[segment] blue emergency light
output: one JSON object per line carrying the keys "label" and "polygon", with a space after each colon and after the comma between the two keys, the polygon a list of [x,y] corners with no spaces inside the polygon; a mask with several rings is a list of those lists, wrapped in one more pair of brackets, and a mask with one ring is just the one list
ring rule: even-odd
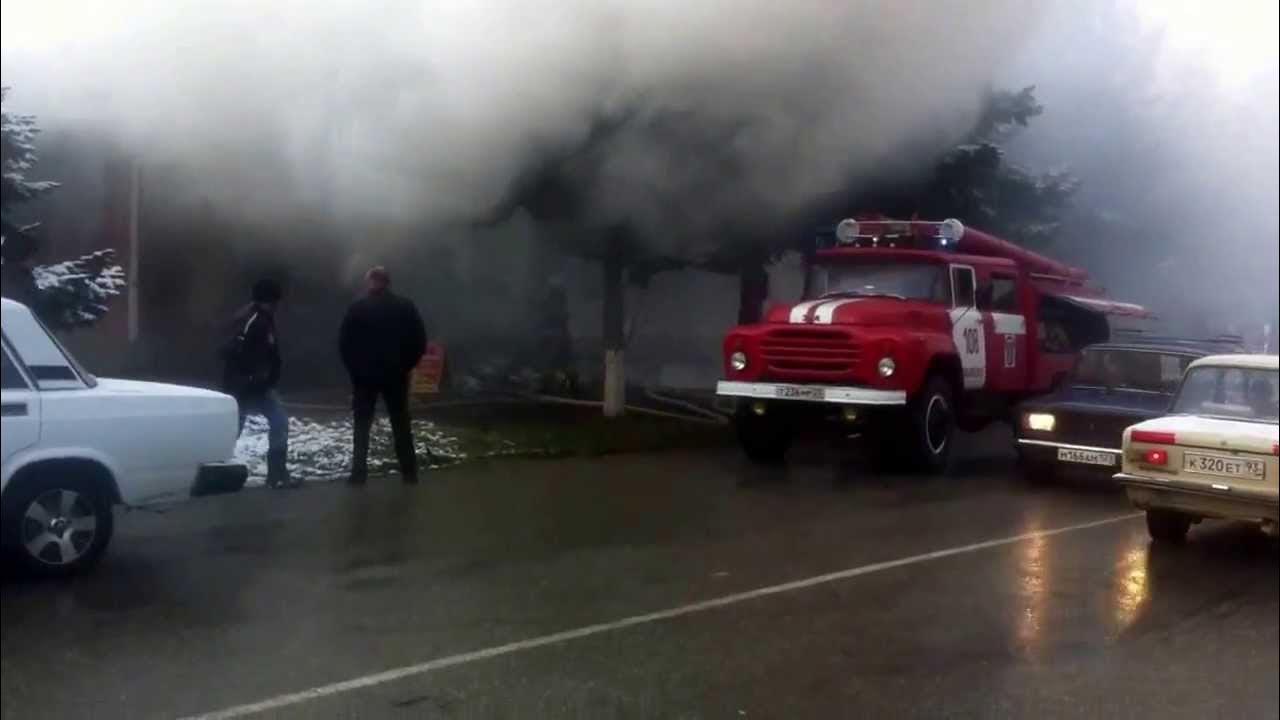
{"label": "blue emergency light", "polygon": [[957,219],[948,219],[941,222],[929,221],[857,220],[850,218],[839,221],[833,228],[819,230],[817,241],[818,248],[867,248],[941,250],[955,251],[964,233],[964,225]]}

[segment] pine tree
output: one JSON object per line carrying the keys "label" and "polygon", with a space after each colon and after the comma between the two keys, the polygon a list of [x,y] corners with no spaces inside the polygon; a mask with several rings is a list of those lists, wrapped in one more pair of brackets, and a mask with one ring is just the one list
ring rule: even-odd
{"label": "pine tree", "polygon": [[1010,138],[1044,111],[1034,96],[1034,85],[1016,91],[994,90],[987,93],[980,118],[968,141],[945,154],[936,165],[932,181],[919,196],[904,198],[903,208],[930,218],[957,217],[968,223],[1027,246],[1044,247],[1053,241],[1079,184],[1074,176],[1064,171],[1035,172],[1008,161],[1003,148]]}
{"label": "pine tree", "polygon": [[[1034,85],[1016,91],[988,90],[982,98],[982,111],[961,143],[941,153],[926,174],[914,181],[897,178],[874,184],[850,182],[849,189],[815,201],[813,207],[797,216],[784,233],[736,236],[701,266],[705,269],[740,276],[739,323],[759,322],[768,292],[766,266],[788,252],[797,251],[807,256],[813,252],[814,226],[834,226],[836,219],[874,212],[889,217],[930,219],[959,218],[965,223],[1029,247],[1042,248],[1053,243],[1080,183],[1072,174],[1062,171],[1036,172],[1008,161],[1004,146],[1044,110],[1036,100]],[[859,175],[869,174],[861,167]]]}
{"label": "pine tree", "polygon": [[[3,264],[3,294],[31,306],[48,325],[63,329],[90,325],[107,313],[109,300],[120,293],[126,285],[123,269],[115,262],[114,249],[104,249],[73,259],[46,265],[33,264],[40,243],[39,222],[23,223],[17,217],[17,207],[59,188],[58,182],[27,180],[27,174],[39,162],[34,143],[39,130],[34,116],[2,111],[0,115],[0,140],[3,152],[3,174],[0,196],[0,259]],[[7,99],[8,87],[0,90],[0,100]]]}

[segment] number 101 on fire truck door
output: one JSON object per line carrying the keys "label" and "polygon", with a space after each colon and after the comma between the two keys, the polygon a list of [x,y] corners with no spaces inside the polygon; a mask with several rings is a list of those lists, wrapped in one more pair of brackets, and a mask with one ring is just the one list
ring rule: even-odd
{"label": "number 101 on fire truck door", "polygon": [[968,390],[984,388],[986,382],[986,341],[981,311],[976,307],[976,275],[972,266],[951,265],[952,308],[950,312],[953,338],[961,363],[964,388]]}

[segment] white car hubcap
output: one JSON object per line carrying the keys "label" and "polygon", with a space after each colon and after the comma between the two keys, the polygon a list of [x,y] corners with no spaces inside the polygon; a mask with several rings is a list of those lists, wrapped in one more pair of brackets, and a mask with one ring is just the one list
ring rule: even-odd
{"label": "white car hubcap", "polygon": [[53,489],[40,494],[28,506],[23,514],[21,540],[23,547],[32,558],[49,565],[65,565],[75,561],[84,555],[91,546],[96,536],[98,525],[93,506],[87,497],[76,491],[65,489]]}

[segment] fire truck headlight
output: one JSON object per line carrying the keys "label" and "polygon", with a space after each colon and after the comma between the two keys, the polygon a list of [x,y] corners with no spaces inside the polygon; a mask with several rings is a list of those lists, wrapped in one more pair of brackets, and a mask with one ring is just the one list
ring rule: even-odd
{"label": "fire truck headlight", "polygon": [[878,362],[877,371],[881,378],[890,378],[896,371],[896,362],[890,357],[884,357]]}
{"label": "fire truck headlight", "polygon": [[736,351],[731,354],[729,359],[731,368],[735,371],[742,371],[746,369],[748,362],[746,354],[741,351]]}
{"label": "fire truck headlight", "polygon": [[1054,415],[1049,413],[1028,413],[1025,417],[1025,423],[1027,428],[1034,431],[1047,432],[1052,432],[1056,424],[1056,420]]}

